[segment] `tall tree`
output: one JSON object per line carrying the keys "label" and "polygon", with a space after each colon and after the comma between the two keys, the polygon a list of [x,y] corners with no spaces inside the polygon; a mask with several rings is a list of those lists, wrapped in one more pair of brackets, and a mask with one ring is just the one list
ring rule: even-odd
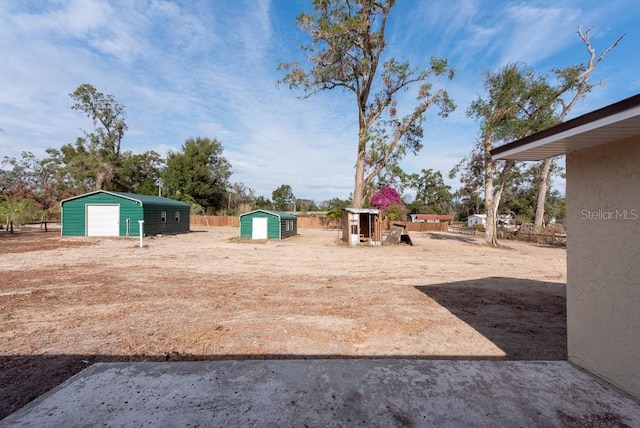
{"label": "tall tree", "polygon": [[[312,37],[311,44],[303,48],[308,54],[310,68],[305,69],[300,63],[282,63],[279,68],[287,72],[281,82],[288,84],[290,88],[303,88],[307,98],[324,90],[340,88],[355,95],[359,129],[358,133],[353,200],[353,207],[362,207],[365,201],[365,190],[378,174],[391,165],[395,165],[409,152],[416,153],[422,148],[423,126],[426,111],[433,106],[439,107],[439,114],[446,117],[455,107],[444,89],[434,90],[432,83],[427,82],[431,77],[444,75],[451,79],[454,73],[445,59],[431,58],[429,69],[421,70],[411,66],[409,62],[400,62],[391,57],[380,65],[382,55],[386,47],[385,34],[388,16],[397,0],[313,0],[314,14],[301,13],[297,18],[298,26]],[[398,94],[414,85],[418,85],[415,105],[410,113],[401,118],[398,114]]]}
{"label": "tall tree", "polygon": [[223,148],[219,140],[199,137],[194,139],[190,138],[186,140],[179,152],[169,152],[166,161],[166,167],[163,179],[163,184],[168,196],[180,200],[190,203],[194,203],[202,207],[208,212],[214,212],[226,207],[226,195],[229,185],[228,180],[231,175],[231,164],[222,156]]}
{"label": "tall tree", "polygon": [[92,120],[95,130],[90,133],[85,132],[85,136],[77,139],[75,147],[71,145],[62,146],[61,150],[65,158],[65,162],[71,167],[71,173],[75,175],[87,185],[91,185],[95,189],[116,190],[120,163],[121,149],[121,141],[127,129],[125,118],[124,106],[118,103],[112,95],[106,95],[98,91],[91,84],[82,84],[69,96],[76,102],[71,108],[84,113]]}
{"label": "tall tree", "polygon": [[272,200],[275,210],[295,210],[296,199],[293,193],[291,186],[283,184],[281,185],[272,192]]}
{"label": "tall tree", "polygon": [[480,137],[471,159],[481,162],[481,168],[470,166],[472,170],[481,170],[483,174],[485,206],[487,216],[485,241],[487,245],[497,246],[497,218],[499,202],[507,180],[514,165],[513,161],[496,161],[491,158],[490,152],[497,143],[510,141],[549,127],[555,123],[553,107],[558,97],[544,75],[537,75],[531,67],[514,64],[508,64],[495,73],[485,72],[483,77],[485,89],[487,93],[486,97],[480,97],[472,103],[467,111],[468,115],[480,121]]}
{"label": "tall tree", "polygon": [[[580,26],[576,32],[588,50],[589,58],[586,65],[582,64],[564,69],[553,69],[559,83],[557,91],[561,107],[557,119],[561,123],[579,100],[584,98],[596,85],[589,82],[593,70],[612,49],[619,44],[625,35],[620,36],[615,42],[598,55],[592,45],[590,38],[590,28],[585,33]],[[551,178],[554,168],[554,158],[549,158],[541,162],[538,187],[534,226],[537,230],[543,227],[546,201],[551,182]],[[562,94],[569,95],[567,99],[562,98]]]}

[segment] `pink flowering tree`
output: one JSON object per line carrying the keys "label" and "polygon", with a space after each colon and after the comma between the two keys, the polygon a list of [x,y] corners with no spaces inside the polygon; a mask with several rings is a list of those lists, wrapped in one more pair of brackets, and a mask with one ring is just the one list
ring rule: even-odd
{"label": "pink flowering tree", "polygon": [[406,210],[400,194],[394,188],[386,186],[382,186],[371,196],[370,203],[382,212],[383,216],[391,220],[400,220]]}

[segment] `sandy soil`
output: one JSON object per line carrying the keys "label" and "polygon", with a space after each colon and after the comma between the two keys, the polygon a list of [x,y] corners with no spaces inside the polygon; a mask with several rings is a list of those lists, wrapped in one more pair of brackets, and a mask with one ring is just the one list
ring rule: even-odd
{"label": "sandy soil", "polygon": [[147,238],[142,249],[136,239],[62,238],[55,232],[34,232],[0,236],[0,419],[96,361],[166,361],[238,358],[438,358],[556,360],[566,358],[565,249],[510,241],[501,249],[483,247],[472,237],[442,233],[411,233],[414,246],[349,247],[338,241],[339,231],[303,229],[298,236],[281,241],[238,241],[236,228],[210,228],[183,235]]}

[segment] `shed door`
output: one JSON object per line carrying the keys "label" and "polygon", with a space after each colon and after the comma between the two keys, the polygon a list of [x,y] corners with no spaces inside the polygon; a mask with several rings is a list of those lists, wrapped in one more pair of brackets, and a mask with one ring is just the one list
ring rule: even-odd
{"label": "shed door", "polygon": [[87,230],[87,236],[119,236],[119,215],[120,205],[87,205]]}
{"label": "shed door", "polygon": [[252,239],[268,239],[268,218],[258,217],[254,217],[252,220]]}

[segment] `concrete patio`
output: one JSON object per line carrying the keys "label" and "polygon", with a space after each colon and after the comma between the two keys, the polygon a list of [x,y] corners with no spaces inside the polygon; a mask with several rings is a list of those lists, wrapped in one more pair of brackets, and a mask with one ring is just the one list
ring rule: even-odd
{"label": "concrete patio", "polygon": [[100,363],[93,365],[1,421],[0,426],[72,427],[77,426],[363,426],[518,427],[631,427],[640,426],[640,403],[633,397],[565,361],[485,361],[392,359],[297,359],[154,363]]}

